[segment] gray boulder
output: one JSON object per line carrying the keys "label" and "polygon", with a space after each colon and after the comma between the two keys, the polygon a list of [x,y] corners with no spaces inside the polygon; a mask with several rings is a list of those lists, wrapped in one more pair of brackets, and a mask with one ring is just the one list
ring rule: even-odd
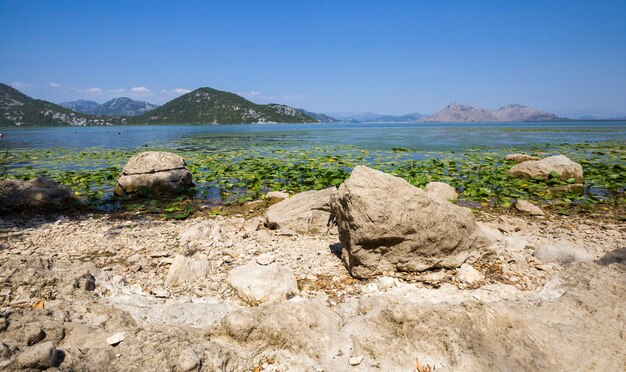
{"label": "gray boulder", "polygon": [[20,210],[24,211],[35,210],[51,210],[68,208],[74,205],[77,200],[75,193],[68,187],[60,184],[53,180],[48,178],[39,177],[29,181],[13,180],[0,179],[0,210]]}
{"label": "gray boulder", "polygon": [[536,161],[526,161],[516,165],[511,168],[508,173],[515,177],[531,179],[529,178],[538,178],[549,179],[552,172],[556,172],[562,181],[566,181],[571,178],[575,179],[577,183],[583,183],[583,170],[581,165],[572,161],[564,155],[559,155],[557,156],[552,156]]}
{"label": "gray boulder", "polygon": [[300,193],[271,206],[266,213],[267,225],[270,229],[286,229],[301,233],[317,233],[329,231],[327,226],[330,215],[330,203],[331,197],[336,191],[335,187],[317,191],[311,191]]}
{"label": "gray boulder", "polygon": [[358,278],[367,278],[387,272],[399,271],[408,272],[417,272],[439,267],[448,268],[459,267],[469,256],[482,254],[481,250],[488,245],[488,241],[477,226],[475,219],[470,210],[431,196],[424,191],[411,185],[403,179],[359,165],[353,171],[351,176],[339,188],[332,201],[332,213],[337,222],[342,249],[342,258],[351,275]]}
{"label": "gray boulder", "polygon": [[56,349],[52,342],[46,342],[25,348],[17,357],[17,362],[18,366],[24,369],[34,368],[35,369],[44,370],[53,367],[56,356]]}
{"label": "gray boulder", "polygon": [[187,188],[193,185],[191,173],[189,171],[183,158],[173,153],[156,151],[150,151],[137,154],[130,158],[120,175],[115,191],[116,195],[133,194],[139,192],[144,188],[151,194],[156,196],[174,193],[183,188]]}

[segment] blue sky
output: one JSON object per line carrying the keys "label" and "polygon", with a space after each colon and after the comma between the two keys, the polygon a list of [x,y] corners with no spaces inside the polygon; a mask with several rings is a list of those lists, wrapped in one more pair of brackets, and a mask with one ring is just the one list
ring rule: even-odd
{"label": "blue sky", "polygon": [[509,102],[521,103],[563,115],[626,115],[626,1],[514,1],[390,1],[236,1],[62,1],[0,0],[0,81],[10,84],[32,96],[58,102],[83,98],[101,102],[122,95],[161,104],[185,92],[203,86],[234,92],[259,103],[278,102],[319,112],[433,113],[454,100],[494,109]]}

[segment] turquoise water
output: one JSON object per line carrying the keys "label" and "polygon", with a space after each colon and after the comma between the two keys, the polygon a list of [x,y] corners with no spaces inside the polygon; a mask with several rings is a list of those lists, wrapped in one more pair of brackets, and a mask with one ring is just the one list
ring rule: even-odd
{"label": "turquoise water", "polygon": [[195,125],[153,126],[71,127],[35,128],[4,128],[0,130],[5,135],[0,140],[0,148],[63,148],[75,150],[97,147],[108,149],[132,149],[140,147],[160,147],[204,149],[218,150],[224,146],[247,148],[253,146],[273,148],[294,148],[318,145],[349,145],[364,149],[379,150],[388,150],[399,147],[419,151],[461,151],[472,148],[521,148],[549,144],[578,143],[602,141],[626,141],[626,121],[618,122],[588,122],[480,123],[462,124],[454,123],[432,123],[304,124],[280,124],[226,125],[201,126]]}

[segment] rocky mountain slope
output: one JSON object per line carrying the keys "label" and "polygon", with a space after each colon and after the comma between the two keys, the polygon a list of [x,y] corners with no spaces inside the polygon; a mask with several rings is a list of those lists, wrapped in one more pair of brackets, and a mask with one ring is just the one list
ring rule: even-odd
{"label": "rocky mountain slope", "polygon": [[316,113],[302,109],[297,109],[297,110],[306,115],[316,120],[317,122],[322,123],[334,123],[341,122],[341,121],[327,115],[319,113]]}
{"label": "rocky mountain slope", "polygon": [[112,99],[102,104],[92,101],[82,100],[60,103],[59,105],[64,107],[81,113],[94,115],[117,116],[135,116],[143,114],[160,106],[142,101],[136,101],[126,97],[122,97]]}
{"label": "rocky mountain slope", "polygon": [[123,121],[118,118],[100,117],[82,114],[49,102],[42,100],[34,99],[7,85],[0,83],[0,127],[25,126],[52,126],[73,125],[78,126],[119,124]]}
{"label": "rocky mountain slope", "polygon": [[512,122],[535,121],[551,121],[562,119],[551,113],[544,112],[530,107],[516,104],[510,104],[502,107],[496,110],[490,110],[475,106],[468,105],[457,102],[454,102],[433,115],[417,119],[421,122]]}
{"label": "rocky mountain slope", "polygon": [[317,121],[288,106],[276,104],[264,105],[256,104],[232,93],[217,90],[210,88],[200,88],[175,99],[149,112],[139,116],[128,118],[128,123],[144,124],[179,124],[183,123],[196,124],[228,124],[251,123],[311,123]]}

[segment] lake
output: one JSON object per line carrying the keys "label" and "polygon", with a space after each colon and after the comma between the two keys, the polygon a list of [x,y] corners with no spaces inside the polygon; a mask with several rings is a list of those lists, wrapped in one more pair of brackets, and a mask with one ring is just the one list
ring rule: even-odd
{"label": "lake", "polygon": [[76,150],[98,147],[105,149],[131,149],[141,147],[183,147],[188,146],[217,148],[221,146],[245,148],[249,146],[298,148],[316,145],[349,145],[364,149],[387,150],[400,147],[418,151],[462,151],[469,148],[481,147],[494,148],[522,148],[536,145],[606,141],[626,141],[626,121],[618,122],[548,122],[526,123],[471,123],[467,124],[449,123],[437,123],[293,124],[136,126],[26,128],[0,128],[5,137],[0,140],[0,147],[9,149],[46,148],[62,148]]}

